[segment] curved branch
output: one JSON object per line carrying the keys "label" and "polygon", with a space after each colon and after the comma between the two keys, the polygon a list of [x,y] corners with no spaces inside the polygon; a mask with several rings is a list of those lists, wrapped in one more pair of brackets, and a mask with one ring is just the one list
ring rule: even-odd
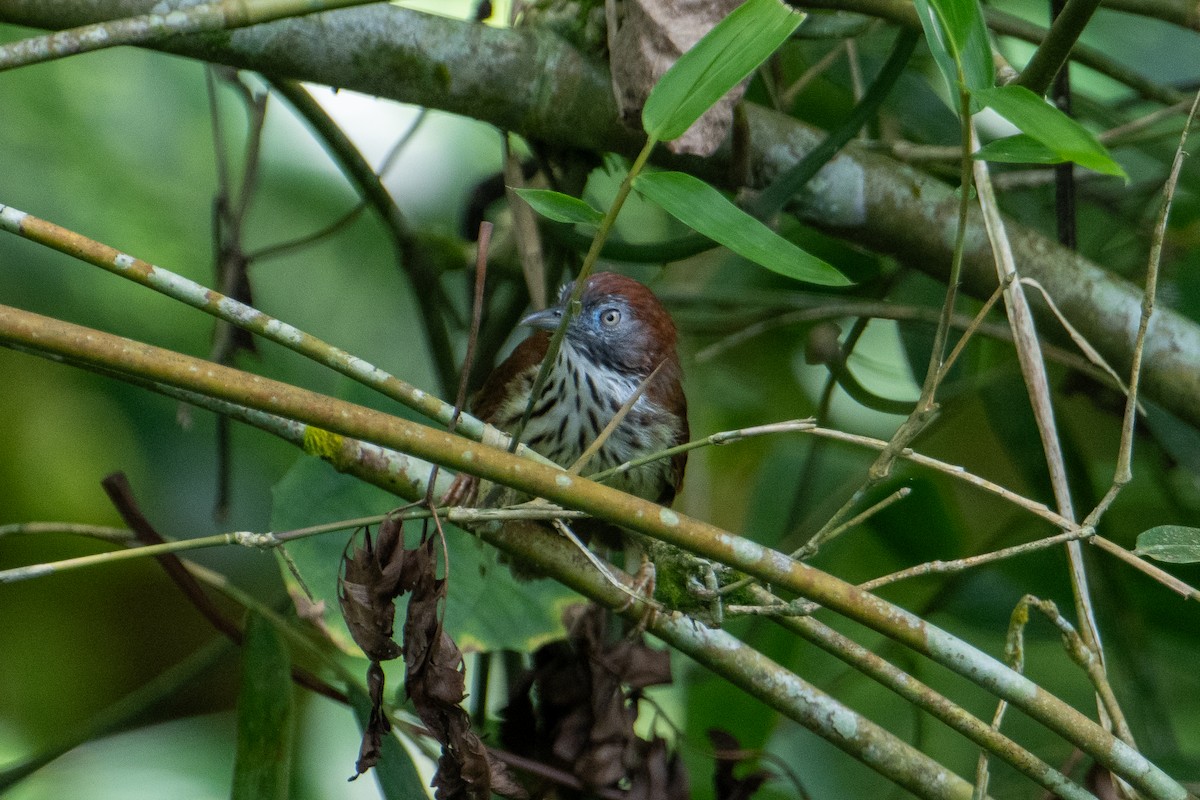
{"label": "curved branch", "polygon": [[[0,306],[0,344],[124,373],[242,404],[318,427],[322,439],[357,438],[475,475],[589,514],[728,565],[762,581],[793,591],[886,635],[949,668],[1013,704],[1095,758],[1110,770],[1151,797],[1185,800],[1188,792],[1158,767],[1072,707],[993,658],[913,614],[840,579],[719,528],[592,481],[396,417],[234,369],[10,307]],[[671,643],[690,655],[716,657],[723,649],[712,650],[719,633],[710,631],[692,641]],[[746,651],[747,662],[728,673],[714,665],[719,673],[732,679],[762,669],[760,654]],[[665,638],[695,630],[694,625],[663,614],[659,622]],[[786,697],[816,703],[799,684],[787,687]],[[528,543],[508,541],[505,547],[523,555]],[[757,694],[782,688],[755,685],[748,687]],[[895,780],[912,789],[916,775]],[[824,716],[831,712],[808,707],[807,715]],[[611,597],[613,606],[623,602],[623,595]],[[618,590],[605,584],[604,592]]]}

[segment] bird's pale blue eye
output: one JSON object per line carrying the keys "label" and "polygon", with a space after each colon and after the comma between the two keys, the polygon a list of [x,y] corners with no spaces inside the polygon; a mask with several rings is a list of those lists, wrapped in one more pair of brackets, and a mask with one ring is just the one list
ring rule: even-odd
{"label": "bird's pale blue eye", "polygon": [[609,308],[602,311],[600,315],[600,320],[605,326],[610,327],[616,326],[621,320],[622,316],[620,310],[615,308]]}

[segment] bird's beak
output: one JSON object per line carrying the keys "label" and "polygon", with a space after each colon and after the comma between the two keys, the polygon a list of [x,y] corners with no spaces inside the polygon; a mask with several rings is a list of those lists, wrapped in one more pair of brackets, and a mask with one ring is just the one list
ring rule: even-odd
{"label": "bird's beak", "polygon": [[562,318],[562,308],[559,306],[552,306],[547,308],[530,314],[521,319],[520,324],[526,326],[544,330],[553,331],[559,326]]}

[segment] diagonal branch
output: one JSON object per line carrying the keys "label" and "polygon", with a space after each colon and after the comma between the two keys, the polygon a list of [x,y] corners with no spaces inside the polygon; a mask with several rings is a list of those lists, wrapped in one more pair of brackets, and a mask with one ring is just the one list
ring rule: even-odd
{"label": "diagonal branch", "polygon": [[[425,426],[254,375],[10,307],[0,306],[0,344],[55,358],[67,358],[251,406],[319,428],[332,438],[349,437],[368,441],[487,479],[595,516],[732,567],[758,579],[796,593],[859,622],[940,663],[1023,710],[1061,736],[1096,757],[1106,767],[1149,796],[1184,800],[1188,793],[1165,772],[1078,711],[994,659],[912,613],[865,592],[840,579],[719,528],[608,487]],[[707,659],[717,657],[717,631],[696,638],[694,624],[661,615],[652,628],[685,653]],[[489,539],[507,551],[537,559],[540,542],[514,541],[493,530]],[[761,668],[760,655],[749,650],[744,669],[717,672],[745,687],[746,676]],[[588,592],[618,606],[624,601],[620,591],[602,581]],[[752,682],[749,688],[756,693],[781,689]],[[787,689],[792,701],[806,694],[799,685]],[[573,574],[559,576],[570,585],[588,578]],[[797,713],[813,714],[812,706]]]}

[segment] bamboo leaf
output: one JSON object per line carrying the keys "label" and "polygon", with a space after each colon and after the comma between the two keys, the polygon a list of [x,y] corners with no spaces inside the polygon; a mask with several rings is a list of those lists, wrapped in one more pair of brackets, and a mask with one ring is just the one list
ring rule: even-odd
{"label": "bamboo leaf", "polygon": [[1018,127],[1022,132],[1039,142],[1063,161],[1070,161],[1100,173],[1126,178],[1126,173],[1090,131],[1028,89],[1015,85],[976,90],[973,95],[984,105],[991,108]]}
{"label": "bamboo leaf", "polygon": [[763,62],[788,38],[804,18],[804,14],[791,9],[776,0],[747,0],[716,25],[676,62],[659,80],[649,95],[642,112],[643,126],[650,139],[667,141],[680,137],[701,115]]}
{"label": "bamboo leaf", "polygon": [[634,189],[690,227],[744,257],[780,274],[799,280],[822,285],[845,286],[851,282],[831,265],[801,249],[737,207],[711,186],[688,174],[676,172],[641,173],[634,181]]}
{"label": "bamboo leaf", "polygon": [[584,224],[596,226],[603,220],[603,214],[581,199],[562,193],[551,190],[541,189],[517,188],[512,190],[532,207],[537,213],[555,222]]}
{"label": "bamboo leaf", "polygon": [[[382,751],[380,761],[372,768],[382,796],[387,800],[412,800],[428,798],[428,793],[411,757],[393,734],[384,736],[380,746]],[[369,722],[371,711],[371,700],[358,686],[351,686],[348,691],[356,720],[361,730],[365,730]]]}
{"label": "bamboo leaf", "polygon": [[1018,134],[992,141],[983,146],[972,155],[975,159],[993,162],[1037,164],[1051,164],[1062,163],[1066,160],[1036,139],[1026,134]]}
{"label": "bamboo leaf", "polygon": [[958,96],[959,86],[964,85],[971,92],[991,87],[994,81],[994,72],[990,44],[982,12],[978,0],[915,0],[915,7],[932,54],[948,85],[952,98]]}
{"label": "bamboo leaf", "polygon": [[238,703],[238,735],[231,796],[232,800],[288,800],[292,745],[295,722],[289,655],[286,645],[273,626],[258,614],[250,614],[244,647],[242,685]]}

